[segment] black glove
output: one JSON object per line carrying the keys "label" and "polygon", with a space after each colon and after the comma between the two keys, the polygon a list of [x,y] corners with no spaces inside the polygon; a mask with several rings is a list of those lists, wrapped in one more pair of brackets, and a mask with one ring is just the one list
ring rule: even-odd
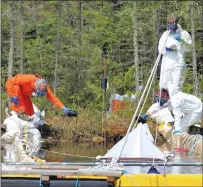
{"label": "black glove", "polygon": [[69,117],[77,117],[78,113],[76,111],[70,110],[68,111],[67,111],[66,115]]}
{"label": "black glove", "polygon": [[174,121],[172,122],[168,122],[170,125],[174,125]]}
{"label": "black glove", "polygon": [[[136,120],[140,123],[142,123],[143,124],[147,122],[148,121],[140,116],[138,117],[137,115]],[[138,119],[139,120],[137,120],[137,119]]]}
{"label": "black glove", "polygon": [[71,109],[64,106],[62,109],[66,116],[71,117],[77,117],[77,114],[79,114],[75,111],[71,110]]}

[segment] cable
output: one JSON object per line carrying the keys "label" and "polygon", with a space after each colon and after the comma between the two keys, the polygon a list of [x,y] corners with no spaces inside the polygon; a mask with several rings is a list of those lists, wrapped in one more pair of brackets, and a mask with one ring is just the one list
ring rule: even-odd
{"label": "cable", "polygon": [[196,134],[194,138],[195,138],[194,143],[192,147],[189,152],[189,155],[193,155],[195,153],[197,146],[198,143],[202,142],[202,136],[198,134]]}
{"label": "cable", "polygon": [[83,156],[79,155],[70,154],[66,153],[62,153],[53,151],[49,151],[44,149],[40,149],[44,151],[53,153],[58,154],[69,156],[74,156],[78,157],[87,158],[96,159],[96,157]]}
{"label": "cable", "polygon": [[79,170],[78,171],[78,177],[77,178],[75,187],[80,187],[79,179],[80,175]]}
{"label": "cable", "polygon": [[44,187],[42,180],[42,174],[40,172],[40,182],[39,187]]}

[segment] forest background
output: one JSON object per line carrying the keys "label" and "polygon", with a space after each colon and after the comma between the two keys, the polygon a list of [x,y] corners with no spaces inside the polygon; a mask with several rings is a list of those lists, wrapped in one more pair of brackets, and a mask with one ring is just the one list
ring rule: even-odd
{"label": "forest background", "polygon": [[[190,51],[186,57],[187,69],[183,91],[197,96],[202,99],[203,93],[203,1],[123,1],[119,0],[99,1],[31,1],[1,1],[1,100],[2,105],[1,109],[2,121],[5,116],[4,110],[9,103],[5,89],[5,83],[8,78],[19,73],[37,73],[47,79],[52,89],[57,96],[67,106],[79,112],[78,120],[64,117],[62,111],[56,108],[45,98],[33,98],[33,102],[42,110],[47,111],[45,120],[57,133],[52,135],[71,141],[103,141],[103,135],[111,138],[120,135],[124,135],[133,115],[138,100],[142,92],[139,91],[140,86],[145,86],[158,55],[157,47],[160,36],[166,29],[166,22],[167,16],[173,14],[179,17],[179,24],[191,34],[193,43]],[[108,112],[110,96],[116,93],[122,95],[136,94],[137,101],[129,103],[125,108],[114,113]],[[158,86],[160,69],[158,71],[143,112],[153,103],[153,94]],[[101,89],[101,80],[104,76],[108,78],[108,90]]]}

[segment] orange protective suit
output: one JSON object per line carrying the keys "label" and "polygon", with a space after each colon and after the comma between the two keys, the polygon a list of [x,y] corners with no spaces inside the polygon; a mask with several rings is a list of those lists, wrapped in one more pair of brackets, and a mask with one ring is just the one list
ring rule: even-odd
{"label": "orange protective suit", "polygon": [[[42,78],[42,77],[36,74],[37,75],[29,74],[17,74],[17,75],[13,77],[8,79],[5,85],[7,90],[7,92],[10,98],[14,96],[17,96],[19,99],[19,104],[18,106],[14,105],[14,103],[11,104],[11,109],[14,111],[19,112],[23,112],[28,115],[32,115],[35,113],[34,112],[31,99],[30,97],[35,90],[35,84],[36,78]],[[53,104],[59,108],[62,108],[64,105],[52,92],[48,86],[46,96],[48,100],[50,100]]]}

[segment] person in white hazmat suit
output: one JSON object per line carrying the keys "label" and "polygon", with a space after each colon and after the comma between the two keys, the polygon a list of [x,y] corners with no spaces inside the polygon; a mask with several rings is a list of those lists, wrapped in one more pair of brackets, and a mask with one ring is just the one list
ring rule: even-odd
{"label": "person in white hazmat suit", "polygon": [[[167,90],[166,89],[162,89],[161,92],[161,97],[158,95],[160,95],[160,91],[156,91],[154,95],[154,98],[155,102],[147,111],[147,112],[138,118],[138,122],[141,122],[145,120],[149,117],[156,119],[157,119],[157,122],[161,120],[159,119],[158,121],[158,115],[159,115],[158,113],[163,109],[167,107],[167,104],[166,104],[169,99],[169,95]],[[171,118],[171,121],[167,121],[167,122],[171,122],[173,121]],[[160,121],[163,122],[163,121],[164,120]],[[165,117],[166,119],[166,116]]]}
{"label": "person in white hazmat suit", "polygon": [[[33,104],[34,112],[35,112],[30,121],[26,121],[19,118],[17,113],[13,111],[11,111],[11,116],[6,110],[7,116],[2,125],[3,126],[5,127],[6,131],[2,136],[1,139],[5,152],[3,156],[3,161],[6,162],[35,162],[36,157],[36,155],[37,157],[41,147],[41,134],[37,128],[45,123],[40,118],[44,116],[44,111],[40,112],[38,108]],[[37,159],[37,161],[42,161],[44,160]]]}
{"label": "person in white hazmat suit", "polygon": [[170,139],[171,133],[173,127],[174,119],[168,107],[167,101],[169,100],[169,95],[167,90],[163,89],[161,91],[161,97],[158,95],[160,95],[160,91],[159,90],[155,92],[154,96],[155,102],[147,111],[147,112],[138,118],[138,122],[146,123],[147,118],[150,118],[154,120],[159,125],[158,130],[159,133],[162,134],[165,139],[168,140]]}
{"label": "person in white hazmat suit", "polygon": [[173,134],[177,134],[183,132],[187,132],[190,126],[191,126],[199,122],[201,122],[200,121],[202,117],[202,102],[200,99],[193,95],[184,93],[180,91],[178,87],[175,86],[177,85],[171,84],[168,85],[169,91],[168,89],[170,99],[168,102],[169,107],[172,112],[174,116],[174,125],[175,129],[173,132]]}
{"label": "person in white hazmat suit", "polygon": [[[159,41],[158,50],[160,54],[161,52],[163,56],[162,59],[160,77],[160,89],[164,88],[168,90],[168,83],[172,83],[181,88],[184,81],[184,73],[186,69],[186,66],[184,58],[186,53],[190,50],[190,46],[192,43],[191,37],[189,33],[187,31],[183,30],[179,24],[177,24],[177,19],[173,16],[169,16],[167,20],[167,30],[171,30],[167,39],[167,32],[169,31],[165,31],[162,35]],[[164,48],[164,46],[166,40],[166,44]]]}

